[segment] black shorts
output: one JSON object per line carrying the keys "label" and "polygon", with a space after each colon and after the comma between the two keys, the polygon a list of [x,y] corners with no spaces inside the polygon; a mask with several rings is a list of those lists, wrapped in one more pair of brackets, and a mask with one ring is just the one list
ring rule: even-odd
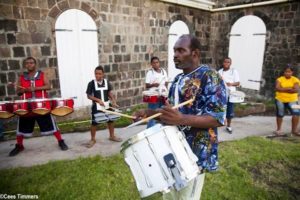
{"label": "black shorts", "polygon": [[39,126],[40,130],[40,131],[42,135],[48,135],[58,131],[58,128],[54,119],[51,114],[47,114],[45,115],[40,115],[29,117],[19,117],[18,122],[18,124],[17,135],[21,135],[28,136],[28,137],[32,135],[34,128],[35,122],[36,120]]}

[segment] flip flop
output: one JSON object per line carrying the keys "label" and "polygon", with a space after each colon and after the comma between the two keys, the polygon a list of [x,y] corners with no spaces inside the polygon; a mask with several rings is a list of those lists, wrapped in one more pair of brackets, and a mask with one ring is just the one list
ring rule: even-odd
{"label": "flip flop", "polygon": [[123,139],[116,137],[112,137],[114,138],[109,137],[109,140],[116,142],[121,142],[122,140]]}

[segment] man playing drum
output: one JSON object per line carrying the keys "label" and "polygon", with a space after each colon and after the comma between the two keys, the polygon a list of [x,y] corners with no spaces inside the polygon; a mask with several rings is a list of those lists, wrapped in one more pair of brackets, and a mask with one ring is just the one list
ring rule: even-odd
{"label": "man playing drum", "polygon": [[226,125],[226,129],[229,134],[232,134],[233,128],[232,130],[231,123],[232,119],[234,116],[234,103],[230,102],[229,99],[230,93],[236,91],[236,87],[240,85],[240,82],[239,75],[236,69],[230,68],[231,64],[231,58],[228,57],[224,59],[223,64],[223,68],[218,71],[218,72],[222,77],[225,82],[227,87],[228,97],[227,107],[226,116],[226,121],[227,121]]}
{"label": "man playing drum", "polygon": [[176,68],[184,70],[182,71],[184,72],[176,76],[170,88],[169,97],[170,104],[176,105],[195,97],[195,99],[192,104],[180,107],[178,110],[172,109],[170,105],[168,104],[160,109],[154,110],[140,110],[134,114],[138,117],[149,116],[159,112],[162,113],[160,120],[162,123],[179,126],[184,133],[187,141],[198,158],[197,164],[202,171],[213,171],[218,169],[218,138],[217,127],[224,125],[225,121],[225,113],[227,100],[225,83],[217,72],[206,65],[200,64],[200,43],[198,39],[191,35],[182,35],[175,44],[174,49],[174,60]]}
{"label": "man playing drum", "polygon": [[[23,141],[24,136],[31,136],[34,129],[35,121],[37,121],[42,135],[46,135],[53,134],[56,138],[58,142],[59,147],[63,150],[67,150],[68,148],[63,139],[54,119],[51,114],[40,115],[29,113],[23,116],[19,116],[17,129],[16,136],[17,143],[14,148],[9,154],[9,156],[15,156],[20,152],[24,150]],[[36,59],[32,57],[28,57],[23,61],[23,65],[27,70],[20,77],[17,89],[18,94],[23,96],[24,99],[33,99],[47,98],[46,90],[51,89],[50,84],[44,73],[41,71],[36,69],[37,64]]]}
{"label": "man playing drum", "polygon": [[[157,94],[157,102],[148,102],[148,109],[150,109],[154,110],[160,108],[163,104],[163,102],[161,98],[161,93],[167,93],[167,82],[166,84],[167,78],[167,74],[165,70],[160,67],[160,62],[158,57],[152,57],[151,59],[151,63],[152,69],[149,70],[146,75],[146,81],[145,79],[146,84],[146,88],[147,88],[149,92],[153,91],[153,94]],[[150,120],[147,125],[147,129],[155,125],[155,120]]]}

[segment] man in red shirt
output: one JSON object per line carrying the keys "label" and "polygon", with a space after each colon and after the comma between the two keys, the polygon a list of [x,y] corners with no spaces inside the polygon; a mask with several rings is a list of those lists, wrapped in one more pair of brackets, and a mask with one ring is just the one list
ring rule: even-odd
{"label": "man in red shirt", "polygon": [[[32,135],[34,129],[35,121],[37,121],[42,135],[46,135],[53,134],[56,138],[58,142],[59,147],[63,150],[67,150],[68,148],[61,136],[61,134],[56,124],[55,120],[50,113],[44,115],[40,115],[29,113],[24,116],[20,116],[18,120],[17,134],[16,138],[17,142],[14,149],[9,153],[9,156],[15,156],[20,152],[24,150],[23,142],[24,136],[27,137]],[[24,60],[23,65],[27,70],[20,77],[17,90],[18,94],[23,96],[24,99],[47,98],[48,96],[46,90],[51,90],[50,84],[48,80],[42,71],[36,69],[36,59],[32,57],[29,57]]]}

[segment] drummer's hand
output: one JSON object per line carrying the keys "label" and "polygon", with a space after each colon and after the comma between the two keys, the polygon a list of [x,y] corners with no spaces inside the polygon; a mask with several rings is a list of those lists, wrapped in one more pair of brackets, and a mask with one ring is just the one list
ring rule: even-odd
{"label": "drummer's hand", "polygon": [[176,109],[172,109],[171,105],[167,102],[166,102],[165,106],[160,109],[157,110],[161,113],[163,114],[158,118],[162,121],[161,122],[172,125],[180,125],[183,120],[183,115]]}
{"label": "drummer's hand", "polygon": [[228,83],[225,84],[228,86],[233,86],[233,84],[228,82]]}
{"label": "drummer's hand", "polygon": [[154,83],[153,82],[152,87],[159,87],[160,84],[158,83]]}
{"label": "drummer's hand", "polygon": [[117,108],[121,107],[115,102],[112,102],[112,107]]}
{"label": "drummer's hand", "polygon": [[27,88],[22,88],[19,90],[23,93],[28,92],[34,92],[35,91],[35,87],[31,87]]}
{"label": "drummer's hand", "polygon": [[135,111],[133,114],[133,116],[137,117],[134,119],[134,121],[138,121],[142,119],[143,118],[147,117],[147,114],[145,109],[140,109],[142,110]]}
{"label": "drummer's hand", "polygon": [[97,103],[102,106],[105,106],[104,102],[102,100],[98,99]]}

